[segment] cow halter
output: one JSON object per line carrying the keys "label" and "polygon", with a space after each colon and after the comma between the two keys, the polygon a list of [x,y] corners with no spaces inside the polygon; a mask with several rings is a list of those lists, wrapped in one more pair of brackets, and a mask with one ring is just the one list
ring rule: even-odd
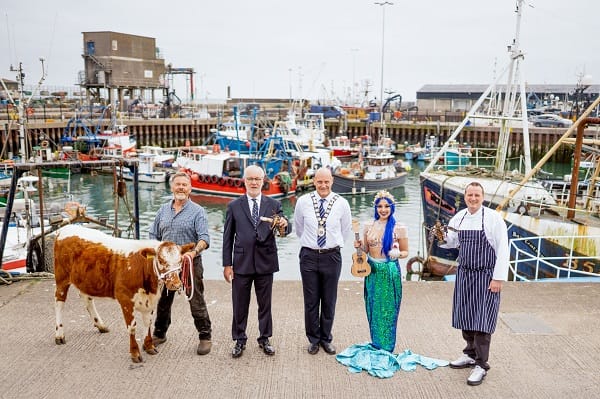
{"label": "cow halter", "polygon": [[156,256],[153,256],[153,266],[155,273],[159,279],[164,281],[167,276],[172,273],[177,272],[181,269],[181,265],[175,268],[167,270],[166,272],[162,273],[160,272],[158,264],[158,260]]}

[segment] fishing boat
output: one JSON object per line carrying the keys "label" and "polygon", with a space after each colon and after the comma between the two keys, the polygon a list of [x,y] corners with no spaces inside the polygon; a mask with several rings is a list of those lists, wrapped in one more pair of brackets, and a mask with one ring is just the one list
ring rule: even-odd
{"label": "fishing boat", "polygon": [[118,124],[114,112],[112,112],[109,126],[103,130],[102,127],[102,121],[107,112],[114,108],[112,104],[103,109],[102,115],[98,120],[95,127],[91,128],[92,124],[79,116],[75,116],[68,121],[63,132],[61,139],[62,145],[70,147],[76,150],[78,159],[82,161],[90,161],[99,160],[103,158],[126,157],[135,156],[137,143],[135,135],[131,134],[127,125],[123,124]]}
{"label": "fishing boat", "polygon": [[[539,264],[541,258],[549,259],[556,267],[558,262],[565,262],[564,254],[570,254],[567,265],[571,276],[589,273],[600,273],[600,226],[598,215],[599,206],[597,181],[593,181],[587,197],[576,197],[576,190],[572,190],[572,200],[566,208],[556,200],[552,192],[533,176],[562,144],[560,139],[534,168],[531,164],[524,80],[520,76],[520,64],[524,56],[519,47],[519,32],[523,0],[518,0],[517,5],[517,26],[515,38],[509,47],[509,64],[494,83],[490,85],[420,175],[421,195],[426,237],[437,222],[445,225],[456,212],[465,207],[463,192],[471,181],[478,181],[484,188],[484,205],[494,208],[501,212],[507,224],[509,239],[511,243],[511,259],[528,254],[531,258],[526,262],[521,262],[518,269],[512,272],[520,279],[550,278],[564,276],[557,268]],[[471,155],[469,165],[440,165],[438,161],[454,143],[466,125],[481,122],[488,124],[499,124],[499,142],[496,148],[469,148]],[[426,242],[426,258],[412,260],[425,267],[427,273],[439,276],[456,273],[457,250],[440,248],[437,240],[432,237]],[[522,136],[524,171],[511,170],[507,159],[511,131],[520,124]],[[565,134],[564,139],[568,138],[581,122],[582,136],[584,119],[598,103],[598,99]],[[507,75],[508,79],[503,94],[498,89],[499,81]],[[578,159],[581,147],[576,148],[573,155]],[[577,178],[573,177],[572,187],[577,188]],[[585,262],[575,261],[584,258]]]}
{"label": "fishing boat", "polygon": [[334,138],[329,139],[329,148],[332,152],[334,156],[341,160],[344,160],[358,157],[359,150],[358,146],[351,146],[351,140],[346,136],[339,136]]}
{"label": "fishing boat", "polygon": [[[39,254],[30,252],[31,239],[42,231],[40,212],[34,199],[37,195],[39,180],[38,176],[24,175],[17,180],[16,190],[17,192],[12,204],[10,216],[7,216],[5,211],[0,224],[8,223],[1,267],[4,271],[21,273],[26,271],[27,264],[38,264],[41,260]],[[63,221],[68,215],[68,206],[74,202],[68,202],[64,204],[53,203],[45,211],[43,222],[46,230],[50,229],[52,224]]]}
{"label": "fishing boat", "polygon": [[341,194],[357,194],[370,193],[385,189],[395,188],[404,185],[406,180],[408,167],[395,158],[388,150],[381,149],[377,151],[370,151],[364,158],[364,162],[360,156],[358,161],[346,166],[340,166],[333,171],[334,178],[332,186],[332,191]]}
{"label": "fishing boat", "polygon": [[420,161],[424,160],[425,147],[421,147],[420,143],[415,143],[417,144],[412,144],[405,147],[404,152],[404,156],[406,160],[416,160]]}
{"label": "fishing boat", "polygon": [[174,161],[176,154],[172,151],[166,150],[159,146],[155,146],[145,145],[140,148],[141,153],[146,154],[150,154],[154,156],[153,158],[154,166],[161,167],[170,167]]}
{"label": "fishing boat", "polygon": [[305,113],[302,119],[298,120],[294,111],[289,111],[286,118],[285,123],[286,129],[279,133],[287,140],[292,140],[297,142],[306,150],[313,150],[318,147],[324,147],[327,131],[325,127],[324,117],[323,113]]}
{"label": "fishing boat", "polygon": [[444,151],[441,161],[442,161],[447,170],[453,170],[457,168],[464,167],[470,164],[470,160],[472,156],[471,147],[467,144],[461,145],[455,140],[450,140],[447,147]]}
{"label": "fishing boat", "polygon": [[[165,183],[170,175],[166,170],[157,170],[155,167],[155,155],[150,153],[139,153],[137,157],[139,161],[138,168],[138,181],[148,183]],[[134,180],[134,171],[129,167],[124,167],[122,174],[124,179],[129,180]]]}
{"label": "fishing boat", "polygon": [[291,174],[291,160],[286,154],[280,139],[274,137],[268,139],[263,145],[263,149],[255,154],[242,154],[237,150],[222,151],[219,145],[215,144],[211,147],[181,148],[178,152],[174,167],[189,174],[192,180],[192,191],[201,194],[230,197],[235,197],[245,194],[246,190],[243,179],[243,174],[246,167],[250,165],[259,165],[265,170],[265,179],[262,189],[262,194],[274,198],[282,198],[294,195],[297,187],[296,177]]}

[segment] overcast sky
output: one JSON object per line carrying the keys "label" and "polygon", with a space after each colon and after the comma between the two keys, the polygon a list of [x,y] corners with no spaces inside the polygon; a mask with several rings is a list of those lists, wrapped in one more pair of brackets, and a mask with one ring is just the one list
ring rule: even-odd
{"label": "overcast sky", "polygon": [[[382,38],[385,38],[383,72],[384,90],[400,94],[407,100],[414,100],[418,89],[427,84],[488,84],[508,61],[506,46],[514,39],[516,20],[516,0],[439,0],[393,1],[393,5],[380,6],[365,0],[216,0],[141,1],[111,0],[96,2],[84,0],[1,0],[3,15],[0,24],[0,76],[14,80],[10,67],[22,62],[27,73],[26,84],[36,84],[41,74],[39,57],[45,57],[48,70],[46,85],[59,87],[75,85],[78,71],[83,70],[83,32],[111,31],[154,37],[166,61],[176,67],[193,67],[196,72],[196,98],[225,98],[229,85],[232,97],[273,98],[303,97],[313,99],[345,100],[355,87],[364,89],[364,82],[369,81],[369,98],[379,97],[382,65]],[[595,83],[600,82],[600,2],[595,0],[530,0],[524,3],[521,27],[521,47],[526,54],[523,70],[526,81],[533,84],[575,84],[582,73],[591,75]],[[187,96],[184,76],[177,76],[175,86],[178,95],[183,99]]]}

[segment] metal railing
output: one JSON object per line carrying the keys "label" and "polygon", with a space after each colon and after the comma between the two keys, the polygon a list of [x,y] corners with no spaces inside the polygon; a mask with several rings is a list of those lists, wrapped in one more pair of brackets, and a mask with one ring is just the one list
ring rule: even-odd
{"label": "metal railing", "polygon": [[[509,240],[509,248],[512,259],[509,266],[513,281],[534,281],[544,278],[550,281],[553,279],[559,280],[574,277],[597,277],[600,283],[600,273],[594,273],[594,265],[598,266],[599,260],[598,256],[582,256],[575,254],[575,243],[587,242],[594,243],[600,242],[600,236],[544,236],[517,238]],[[565,256],[545,256],[541,251],[541,245],[543,240],[548,240],[561,246],[565,249]],[[529,270],[533,268],[533,278],[528,278],[523,275],[523,270],[525,267]],[[544,276],[540,276],[542,269],[550,270],[554,277],[548,278]],[[535,248],[535,253],[523,250],[519,245],[520,243],[530,249]],[[590,248],[589,244],[586,248]]]}

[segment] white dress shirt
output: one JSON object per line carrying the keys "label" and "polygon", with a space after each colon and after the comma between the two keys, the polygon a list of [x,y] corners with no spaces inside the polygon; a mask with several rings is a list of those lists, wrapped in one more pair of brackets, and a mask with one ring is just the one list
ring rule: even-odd
{"label": "white dress shirt", "polygon": [[[347,200],[340,195],[335,201],[326,219],[326,242],[324,248],[319,248],[317,244],[317,238],[318,220],[311,194],[315,195],[318,210],[320,197],[316,191],[315,192],[306,194],[298,198],[295,208],[294,217],[294,227],[296,235],[300,238],[300,243],[302,247],[306,247],[314,249],[328,249],[336,247],[343,247],[345,241],[353,237],[352,227],[351,212],[349,204]],[[330,202],[336,194],[331,192],[326,198],[323,206],[326,210]]]}
{"label": "white dress shirt", "polygon": [[[250,213],[252,216],[252,212],[254,201],[253,203],[253,198],[246,194],[248,200],[249,210],[250,208]],[[255,199],[256,199],[257,205],[260,212],[261,195],[260,193]]]}
{"label": "white dress shirt", "polygon": [[[498,212],[492,209],[485,207],[483,222],[485,235],[488,241],[494,250],[497,257],[492,279],[505,281],[508,277],[509,265],[509,255],[508,236],[506,223]],[[472,214],[466,209],[461,210],[454,215],[447,225],[457,230],[481,230],[483,205],[476,213]],[[449,230],[447,231],[446,243],[439,246],[443,248],[457,248],[459,244],[458,232]]]}

